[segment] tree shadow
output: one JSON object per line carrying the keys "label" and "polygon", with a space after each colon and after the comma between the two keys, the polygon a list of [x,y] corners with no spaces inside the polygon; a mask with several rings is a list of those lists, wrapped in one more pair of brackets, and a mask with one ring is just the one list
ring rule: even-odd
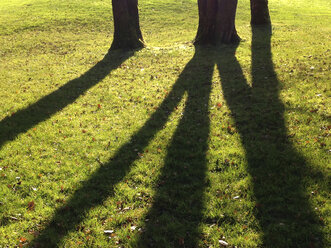
{"label": "tree shadow", "polygon": [[252,86],[248,85],[238,61],[235,56],[236,46],[232,49],[223,51],[217,59],[217,64],[222,82],[222,87],[225,99],[232,113],[245,150],[248,163],[247,169],[252,177],[254,195],[256,202],[255,215],[259,222],[263,236],[263,247],[320,247],[323,241],[319,222],[312,209],[306,192],[305,185],[307,178],[311,176],[309,166],[305,160],[292,146],[288,139],[284,116],[284,106],[279,97],[279,83],[273,65],[271,49],[271,26],[266,27],[252,27]]}
{"label": "tree shadow", "polygon": [[46,96],[29,106],[23,109],[18,111],[14,114],[3,119],[0,123],[0,149],[7,142],[15,139],[20,133],[24,133],[37,124],[46,120],[56,113],[75,101],[76,99],[102,80],[113,70],[117,68],[126,60],[135,53],[132,51],[120,51],[122,50],[113,51],[109,50],[102,60],[81,76],[68,82],[57,90]]}
{"label": "tree shadow", "polygon": [[200,238],[199,225],[201,221],[204,202],[204,190],[207,183],[206,176],[206,154],[208,147],[208,141],[210,125],[208,110],[211,82],[215,65],[211,55],[214,51],[197,47],[195,55],[185,68],[179,77],[175,85],[184,89],[187,93],[187,98],[184,111],[178,126],[174,134],[166,156],[165,163],[161,170],[158,187],[153,198],[153,204],[146,217],[148,221],[141,236],[135,246],[140,247],[198,247],[198,241]]}
{"label": "tree shadow", "polygon": [[[50,223],[43,229],[38,237],[33,241],[33,245],[52,247],[56,247],[67,234],[74,229],[84,218],[86,214],[90,209],[103,203],[105,199],[113,195],[114,191],[114,186],[122,180],[129,171],[134,161],[139,158],[139,155],[153,138],[163,127],[171,114],[180,102],[186,91],[188,92],[189,98],[186,109],[180,125],[176,132],[172,147],[169,151],[169,154],[176,153],[169,157],[168,162],[179,159],[171,165],[166,166],[164,173],[164,178],[168,178],[169,174],[179,173],[177,179],[171,179],[173,184],[177,180],[186,180],[186,183],[182,185],[175,193],[182,194],[182,191],[191,189],[186,187],[190,186],[189,182],[195,179],[194,189],[197,195],[202,196],[205,165],[204,154],[206,150],[206,144],[209,131],[209,124],[207,112],[210,87],[211,68],[206,68],[202,69],[198,67],[199,56],[196,54],[188,64],[168,95],[158,108],[139,131],[131,137],[130,141],[123,145],[116,153],[110,161],[100,167],[74,194],[69,200],[67,204],[56,211]],[[202,201],[201,197],[197,199],[194,197],[195,202],[196,222],[202,205]],[[178,154],[179,145],[183,151],[182,144],[186,148],[182,153]],[[186,164],[181,164],[182,156],[186,157]],[[182,205],[188,204],[183,199],[179,199]],[[169,197],[175,197],[173,192],[168,192]],[[186,201],[191,201],[194,199],[190,199],[186,196]],[[188,136],[193,136],[193,138],[188,139]],[[195,125],[202,127],[198,129]],[[180,228],[185,228],[182,224]],[[189,122],[195,122],[195,124]]]}
{"label": "tree shadow", "polygon": [[323,241],[319,223],[310,206],[304,182],[310,167],[301,155],[296,152],[288,140],[284,117],[284,107],[279,98],[279,82],[274,71],[270,46],[271,30],[264,28],[253,28],[252,65],[253,86],[248,85],[238,61],[235,56],[236,46],[220,50],[216,56],[215,51],[197,49],[195,55],[185,68],[165,99],[140,130],[132,136],[130,140],[119,149],[110,161],[100,167],[74,194],[65,205],[56,211],[51,221],[32,243],[44,247],[56,247],[69,232],[74,230],[92,208],[101,204],[114,193],[114,186],[126,176],[135,161],[154,137],[163,127],[183,97],[187,92],[187,100],[183,115],[173,136],[161,174],[153,205],[147,215],[148,220],[144,231],[135,246],[140,247],[197,247],[199,239],[199,224],[202,218],[204,191],[207,185],[206,174],[206,155],[210,121],[208,115],[208,106],[213,70],[216,61],[221,77],[224,96],[234,118],[245,150],[248,163],[248,170],[252,177],[254,195],[257,201],[255,212],[263,233],[263,247],[304,247],[312,245],[319,246]]}

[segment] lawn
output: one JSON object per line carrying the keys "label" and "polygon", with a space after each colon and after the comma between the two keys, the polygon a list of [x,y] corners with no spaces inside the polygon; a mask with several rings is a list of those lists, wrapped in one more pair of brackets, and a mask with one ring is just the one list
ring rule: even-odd
{"label": "lawn", "polygon": [[249,0],[239,1],[236,24],[241,40],[240,45],[225,45],[218,47],[195,48],[192,44],[197,28],[198,16],[196,0],[139,0],[141,27],[147,48],[136,51],[108,52],[112,39],[113,28],[111,0],[0,0],[0,247],[220,247],[223,240],[231,247],[327,247],[331,242],[330,160],[331,150],[330,132],[331,126],[331,2],[327,0],[269,0],[272,27],[250,27]]}

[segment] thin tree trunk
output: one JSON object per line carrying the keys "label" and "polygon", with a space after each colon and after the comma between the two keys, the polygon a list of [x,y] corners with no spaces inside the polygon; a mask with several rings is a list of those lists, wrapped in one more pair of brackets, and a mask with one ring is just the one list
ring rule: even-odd
{"label": "thin tree trunk", "polygon": [[201,45],[208,44],[231,43],[235,43],[240,40],[235,27],[235,20],[237,5],[237,0],[198,0],[199,16],[199,25],[198,30],[195,41],[195,44]]}
{"label": "thin tree trunk", "polygon": [[250,0],[251,12],[251,24],[255,25],[259,25],[270,24],[270,18],[268,6],[268,0]]}
{"label": "thin tree trunk", "polygon": [[111,48],[112,50],[119,49],[134,49],[139,48],[144,46],[142,34],[140,28],[139,21],[138,4],[138,0],[112,0],[113,11],[114,21],[114,39]]}

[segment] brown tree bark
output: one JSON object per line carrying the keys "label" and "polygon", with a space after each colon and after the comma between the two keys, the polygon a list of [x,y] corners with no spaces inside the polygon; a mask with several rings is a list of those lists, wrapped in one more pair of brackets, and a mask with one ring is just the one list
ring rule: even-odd
{"label": "brown tree bark", "polygon": [[200,45],[208,44],[231,43],[235,43],[240,40],[235,27],[235,20],[237,5],[237,0],[198,0],[199,16],[199,25],[197,34],[195,40],[195,44]]}
{"label": "brown tree bark", "polygon": [[142,34],[140,28],[139,21],[138,4],[138,0],[112,0],[113,11],[114,23],[114,39],[111,48],[112,50],[119,49],[134,49],[143,47],[144,45]]}
{"label": "brown tree bark", "polygon": [[255,25],[259,25],[270,24],[270,18],[268,6],[268,0],[250,0],[251,12],[251,24]]}

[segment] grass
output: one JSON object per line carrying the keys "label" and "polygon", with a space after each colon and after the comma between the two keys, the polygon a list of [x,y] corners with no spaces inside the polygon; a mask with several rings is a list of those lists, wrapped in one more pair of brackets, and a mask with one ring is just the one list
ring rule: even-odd
{"label": "grass", "polygon": [[249,0],[240,1],[237,16],[237,28],[242,40],[238,47],[226,46],[194,50],[192,43],[197,27],[197,8],[195,0],[140,0],[141,27],[148,47],[139,51],[107,53],[112,40],[112,18],[110,1],[64,0],[2,0],[0,4],[0,148],[0,247],[220,247],[219,240],[224,240],[234,247],[326,247],[330,241],[330,80],[330,37],[331,3],[326,0],[271,0],[272,34],[265,28],[250,29],[249,20]]}

